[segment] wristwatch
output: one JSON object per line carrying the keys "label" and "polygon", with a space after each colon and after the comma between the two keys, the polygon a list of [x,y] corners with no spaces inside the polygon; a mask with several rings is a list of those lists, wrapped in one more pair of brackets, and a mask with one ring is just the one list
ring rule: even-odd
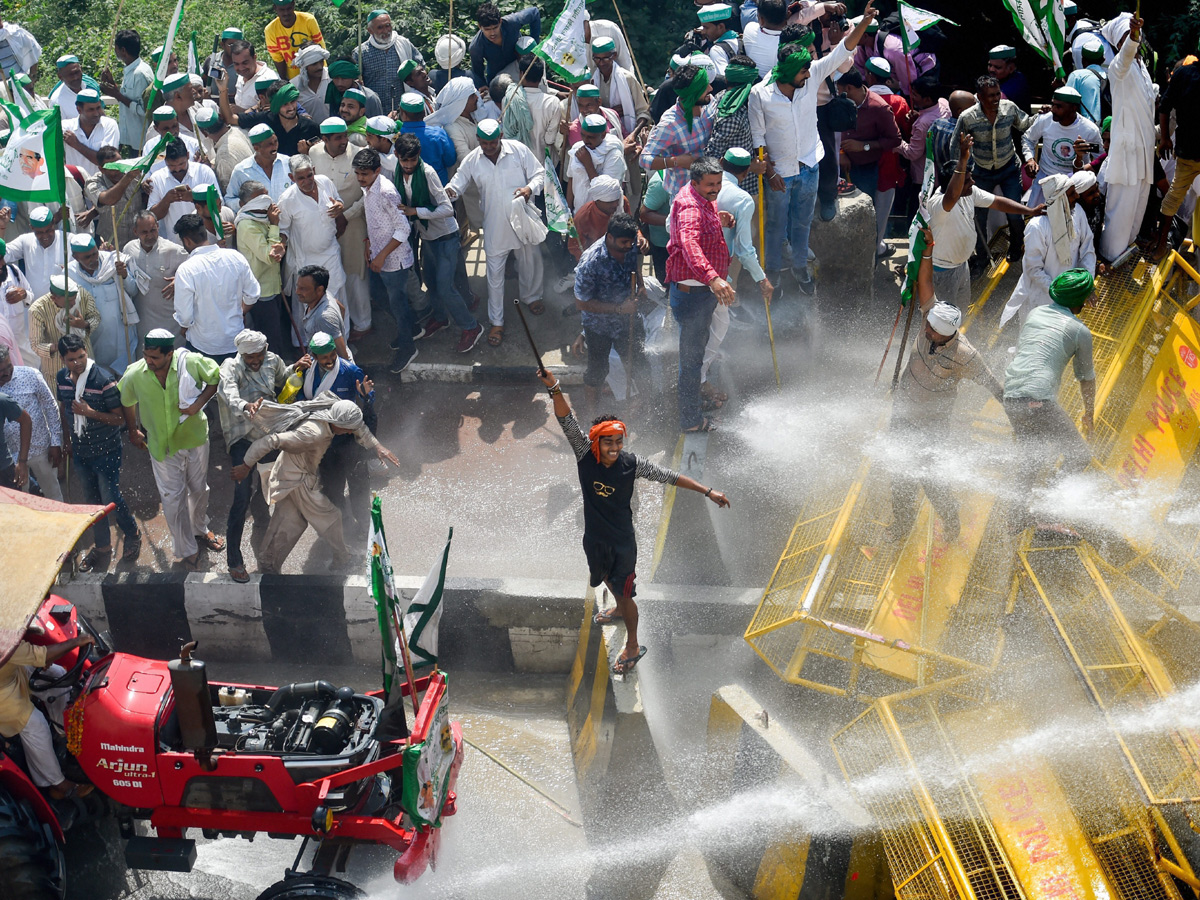
{"label": "wristwatch", "polygon": [[864,152],[868,152],[871,150],[871,146],[869,142],[865,142],[863,146],[863,150]]}

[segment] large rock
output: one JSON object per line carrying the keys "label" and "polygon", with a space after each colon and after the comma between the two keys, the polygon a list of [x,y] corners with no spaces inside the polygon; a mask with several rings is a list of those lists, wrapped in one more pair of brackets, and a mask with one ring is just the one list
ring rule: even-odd
{"label": "large rock", "polygon": [[817,259],[820,306],[838,304],[854,310],[862,310],[870,307],[873,296],[875,270],[876,220],[873,202],[868,195],[858,191],[838,198],[838,215],[830,222],[822,222],[818,213],[814,215],[810,237],[810,246]]}

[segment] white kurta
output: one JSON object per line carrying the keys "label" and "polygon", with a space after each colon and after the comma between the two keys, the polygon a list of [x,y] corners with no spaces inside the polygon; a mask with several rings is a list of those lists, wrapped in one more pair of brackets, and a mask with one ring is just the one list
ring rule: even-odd
{"label": "white kurta", "polygon": [[[117,122],[106,116],[102,116],[90,135],[87,135],[80,126],[78,117],[63,121],[62,128],[64,133],[74,132],[80,143],[94,152],[105,146],[120,147],[120,130]],[[95,175],[99,170],[98,166],[90,161],[81,153],[69,145],[64,143],[65,154],[64,159],[66,164],[74,165],[87,175]]]}
{"label": "white kurta", "polygon": [[[598,175],[608,175],[623,183],[627,180],[627,170],[622,141],[609,132],[597,148],[587,148]],[[572,211],[576,213],[590,200],[594,199],[590,194],[591,179],[583,165],[577,158],[578,150],[586,145],[581,141],[570,148],[567,176],[571,186],[574,205]]]}
{"label": "white kurta", "polygon": [[[138,272],[136,264],[129,258],[122,256],[129,272],[123,282],[124,310],[122,310],[122,298],[115,273],[103,281],[96,281],[82,269],[75,259],[68,264],[68,275],[91,294],[100,316],[100,324],[90,335],[92,357],[100,365],[120,376],[132,361],[140,358],[137,329],[138,315],[131,298],[137,290]],[[116,255],[110,251],[100,251],[100,261],[97,273],[103,272],[108,261]]]}
{"label": "white kurta", "polygon": [[6,262],[11,265],[24,260],[25,273],[33,295],[30,299],[30,303],[49,292],[51,276],[64,272],[64,248],[61,230],[55,230],[53,241],[49,248],[44,248],[39,244],[35,235],[31,232],[21,235],[7,243]]}
{"label": "white kurta", "polygon": [[1153,177],[1153,156],[1156,142],[1155,127],[1155,108],[1157,88],[1143,64],[1137,59],[1138,43],[1127,38],[1117,53],[1108,71],[1113,107],[1110,150],[1106,162],[1108,187],[1104,230],[1101,237],[1103,256],[1114,259],[1134,240],[1141,223]]}
{"label": "white kurta", "polygon": [[[194,188],[202,184],[212,184],[215,188],[217,184],[215,173],[207,166],[194,162],[189,162],[185,177],[178,181],[165,166],[157,172],[152,172],[148,179],[150,191],[146,207],[152,209],[173,189],[182,186]],[[195,213],[195,205],[190,199],[185,201],[174,201],[168,205],[165,216],[159,220],[159,230],[161,237],[175,240],[174,226],[182,216]]]}
{"label": "white kurta", "polygon": [[[30,341],[28,311],[33,302],[37,298],[25,276],[16,266],[9,263],[0,275],[0,312],[13,333],[15,343],[27,365],[32,365],[37,356]],[[11,304],[7,302],[7,296],[10,291],[21,287],[26,293],[24,300]]]}
{"label": "white kurta", "polygon": [[163,294],[169,281],[173,280],[178,268],[188,257],[187,252],[178,244],[160,237],[150,251],[144,250],[137,239],[127,242],[122,249],[123,254],[133,260],[138,269],[138,292],[134,296],[134,304],[138,314],[138,328],[139,340],[143,339],[153,329],[164,328],[176,334],[179,324],[174,320],[174,301]]}
{"label": "white kurta", "polygon": [[1095,276],[1096,258],[1093,234],[1082,206],[1077,204],[1071,214],[1075,235],[1067,263],[1061,262],[1054,248],[1049,218],[1044,216],[1030,220],[1026,226],[1024,255],[1022,261],[1022,274],[1002,314],[1000,321],[1001,327],[1014,315],[1019,315],[1019,322],[1023,325],[1030,311],[1037,307],[1050,304],[1049,288],[1054,279],[1070,268],[1083,268]]}
{"label": "white kurta", "polygon": [[61,111],[61,116],[64,121],[78,116],[76,104],[77,93],[71,89],[63,82],[59,82],[49,95],[50,106],[58,106]]}
{"label": "white kurta", "polygon": [[448,186],[457,195],[461,195],[471,183],[478,188],[482,199],[484,236],[483,241],[485,254],[498,253],[519,249],[522,245],[509,220],[514,192],[523,187],[529,187],[534,194],[541,193],[544,170],[542,165],[530,150],[520,142],[504,139],[496,163],[492,163],[483,153],[482,148],[475,149],[463,160]]}
{"label": "white kurta", "polygon": [[285,190],[277,202],[280,212],[279,229],[288,236],[287,266],[289,275],[285,293],[294,294],[292,282],[297,271],[307,265],[323,266],[329,273],[328,294],[340,300],[345,296],[346,278],[341,259],[341,250],[336,233],[336,221],[327,214],[333,201],[341,202],[341,198],[332,181],[323,175],[315,175],[318,196],[315,200],[303,193],[295,183]]}

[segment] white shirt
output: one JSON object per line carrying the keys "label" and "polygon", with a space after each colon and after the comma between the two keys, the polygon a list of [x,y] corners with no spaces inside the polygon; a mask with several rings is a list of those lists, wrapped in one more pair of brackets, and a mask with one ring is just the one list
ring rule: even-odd
{"label": "white shirt", "polygon": [[533,126],[531,130],[532,150],[539,158],[543,158],[546,148],[554,149],[560,146],[562,138],[559,128],[561,117],[561,103],[557,96],[539,87],[535,88],[525,87],[525,93],[533,120]]}
{"label": "white shirt", "polygon": [[264,62],[260,61],[254,76],[248,82],[239,76],[233,100],[234,105],[247,110],[253,109],[257,104],[258,100],[255,85],[256,80],[269,72],[275,71],[270,70]]}
{"label": "white shirt", "polygon": [[766,77],[777,62],[777,53],[780,40],[781,31],[765,29],[758,21],[747,23],[743,33],[743,42],[746,55],[753,59],[758,69],[760,77]]}
{"label": "white shirt", "polygon": [[[1081,114],[1077,114],[1074,122],[1069,125],[1061,125],[1054,120],[1050,112],[1036,116],[1033,124],[1024,134],[1022,138],[1027,158],[1032,158],[1037,141],[1041,140],[1042,148],[1038,161],[1038,180],[1053,174],[1063,174],[1069,177],[1074,173],[1073,165],[1075,157],[1074,140],[1080,138],[1090,143],[1100,144],[1101,138],[1099,127]],[[1093,154],[1085,154],[1085,163],[1091,160]]]}
{"label": "white shirt", "polygon": [[1020,278],[1002,315],[1001,325],[1014,314],[1020,312],[1021,324],[1032,309],[1050,303],[1049,287],[1056,277],[1071,268],[1083,268],[1094,276],[1096,267],[1094,236],[1083,207],[1077,203],[1072,212],[1072,221],[1075,234],[1066,263],[1061,262],[1054,248],[1050,219],[1045,216],[1034,218],[1027,223],[1025,231],[1025,247]]}
{"label": "white shirt", "polygon": [[[188,150],[189,160],[194,160],[200,149],[196,139],[181,132],[177,137]],[[165,169],[165,146],[147,172],[149,176]],[[144,156],[151,152],[162,136],[152,130],[151,135],[143,147],[140,156]]]}
{"label": "white shirt", "polygon": [[195,249],[175,272],[174,319],[180,326],[187,329],[186,340],[196,349],[208,355],[223,355],[236,352],[234,338],[245,326],[242,306],[255,304],[259,297],[259,286],[248,263],[240,253],[209,244]]}
{"label": "white shirt", "polygon": [[[160,202],[169,191],[180,186],[192,188],[202,184],[216,184],[215,173],[208,167],[195,162],[189,162],[185,178],[178,182],[164,164],[163,168],[149,176],[150,190],[147,206],[151,209]],[[159,221],[159,231],[161,236],[170,239],[175,239],[174,226],[183,215],[195,212],[195,205],[190,198],[185,201],[175,201],[168,206],[166,215]]]}
{"label": "white shirt", "polygon": [[52,107],[56,105],[61,108],[61,116],[64,121],[70,118],[76,118],[78,114],[76,106],[77,93],[68,87],[64,82],[60,82],[56,88],[52,90],[49,96],[49,100]]}
{"label": "white shirt", "polygon": [[[608,175],[623,183],[627,178],[627,171],[622,141],[609,132],[597,148],[587,148],[598,175]],[[587,145],[580,141],[570,149],[567,177],[572,186],[574,205],[573,212],[577,212],[591,199],[590,192],[591,179],[583,165],[576,156],[579,149]]]}
{"label": "white shirt", "polygon": [[1130,39],[1125,40],[1108,71],[1112,102],[1112,121],[1107,178],[1107,183],[1145,187],[1153,182],[1153,159],[1156,142],[1156,124],[1155,105],[1158,89],[1144,66],[1135,56],[1141,44]]}
{"label": "white shirt", "polygon": [[819,86],[842,65],[852,58],[853,51],[847,49],[844,39],[827,55],[812,62],[810,76],[803,87],[796,89],[790,101],[774,81],[762,81],[752,88],[749,101],[749,118],[755,147],[765,146],[777,173],[786,178],[799,174],[801,163],[808,167],[816,166],[824,156],[824,150],[817,132],[816,112]]}
{"label": "white shirt", "polygon": [[268,194],[276,202],[292,183],[290,179],[290,158],[276,154],[272,164],[272,169],[269,176],[253,155],[234,166],[227,185],[224,200],[225,204],[236,211],[240,208],[239,192],[241,187],[246,181],[253,180],[260,182],[267,188]]}
{"label": "white shirt", "polygon": [[544,173],[543,165],[525,145],[517,141],[502,139],[499,156],[494,164],[483,154],[482,148],[475,149],[462,161],[447,187],[460,197],[469,184],[475,184],[480,192],[484,217],[484,253],[497,253],[518,249],[522,245],[510,222],[510,215],[514,193],[518,188],[529,187],[534,194],[541,193]]}
{"label": "white shirt", "polygon": [[[93,151],[97,151],[104,146],[120,147],[120,131],[118,123],[110,117],[102,116],[90,135],[87,135],[79,125],[78,117],[63,121],[62,128],[64,135],[69,131],[73,131],[81,144]],[[64,143],[66,164],[76,166],[87,175],[94,175],[99,171],[99,167],[90,161],[81,153],[68,144]]]}
{"label": "white shirt", "polygon": [[279,230],[288,236],[288,248],[287,257],[289,270],[296,271],[307,265],[320,265],[329,271],[328,293],[335,298],[345,297],[345,274],[342,266],[335,220],[327,214],[332,201],[341,202],[341,198],[331,180],[324,175],[315,175],[318,196],[315,200],[301,191],[295,183],[284,191],[277,202],[280,212]]}
{"label": "white shirt", "polygon": [[[453,206],[435,170],[429,164],[422,162],[428,188],[433,207],[417,207],[418,215],[415,228],[422,239],[428,241],[436,240],[458,231],[458,226],[454,214]],[[412,177],[401,173],[404,193],[410,198],[412,197]]]}
{"label": "white shirt", "polygon": [[[12,330],[17,347],[24,359],[28,352],[30,362],[38,358],[29,340],[28,308],[37,298],[21,270],[6,257],[4,269],[0,272],[0,312]],[[23,288],[27,294],[23,301],[11,305],[5,299],[10,291],[17,288]],[[11,252],[12,242],[8,246]]]}
{"label": "white shirt", "polygon": [[989,207],[995,200],[995,195],[982,190],[977,186],[972,188],[970,196],[961,197],[948,213],[943,206],[944,192],[938,189],[929,201],[929,220],[935,243],[932,262],[935,267],[946,269],[956,268],[969,260],[976,245],[975,209]]}
{"label": "white shirt", "polygon": [[[11,21],[5,21],[0,30],[0,41],[7,42],[9,48],[16,60],[18,73],[26,74],[40,60],[42,49],[37,41],[29,31]],[[7,77],[7,70],[3,75]]]}
{"label": "white shirt", "polygon": [[50,280],[53,275],[64,272],[64,258],[63,237],[61,228],[56,227],[53,233],[54,239],[49,248],[43,248],[38,242],[34,233],[28,232],[8,241],[5,262],[11,264],[24,260],[25,272],[31,291],[30,303],[50,292]]}

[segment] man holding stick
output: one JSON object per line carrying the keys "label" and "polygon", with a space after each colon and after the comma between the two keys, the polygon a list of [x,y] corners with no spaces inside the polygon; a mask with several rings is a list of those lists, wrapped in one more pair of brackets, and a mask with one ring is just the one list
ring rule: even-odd
{"label": "man holding stick", "polygon": [[723,493],[703,486],[689,477],[657,465],[647,458],[624,451],[623,444],[627,430],[625,424],[610,414],[596,418],[585,437],[564,396],[557,378],[539,364],[538,376],[546,386],[553,401],[554,413],[575,454],[584,503],[584,526],[583,545],[589,566],[591,587],[607,584],[616,601],[615,607],[597,612],[593,621],[604,626],[618,619],[624,619],[627,634],[625,647],[612,667],[616,675],[627,675],[647,652],[637,638],[638,608],[634,601],[637,548],[631,506],[634,483],[638,477],[699,492],[722,508],[731,505]]}

